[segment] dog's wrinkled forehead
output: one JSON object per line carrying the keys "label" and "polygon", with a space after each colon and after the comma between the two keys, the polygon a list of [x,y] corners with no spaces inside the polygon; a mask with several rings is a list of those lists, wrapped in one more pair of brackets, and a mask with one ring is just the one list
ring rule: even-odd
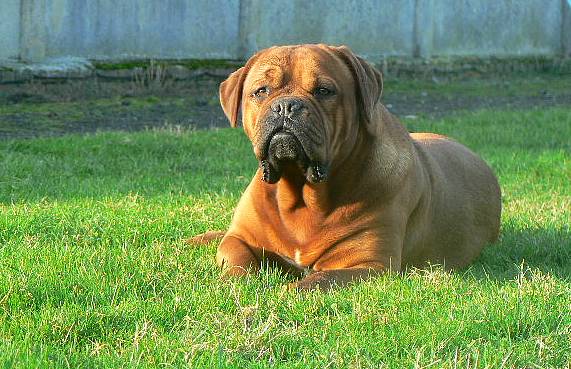
{"label": "dog's wrinkled forehead", "polygon": [[311,45],[304,45],[300,46],[290,46],[274,47],[266,50],[260,55],[256,59],[250,70],[245,82],[245,86],[252,88],[266,86],[275,87],[300,87],[306,90],[310,90],[325,79],[332,81],[335,76],[344,77],[350,77],[350,73],[348,69],[343,67],[343,63],[336,59],[331,52],[326,49]]}

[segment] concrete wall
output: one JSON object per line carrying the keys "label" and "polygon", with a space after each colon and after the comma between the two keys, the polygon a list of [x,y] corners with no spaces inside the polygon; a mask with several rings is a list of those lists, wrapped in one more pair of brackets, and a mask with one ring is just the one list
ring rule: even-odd
{"label": "concrete wall", "polygon": [[56,57],[71,56],[96,59],[169,58],[216,58],[243,59],[260,49],[271,45],[313,42],[348,45],[358,53],[374,60],[386,56],[424,57],[437,56],[487,56],[558,55],[571,52],[571,0],[274,0],[0,0],[0,59],[20,56],[21,60],[37,62]]}
{"label": "concrete wall", "polygon": [[562,0],[562,22],[563,22],[561,30],[562,34],[561,35],[561,47],[563,52],[566,56],[571,57],[571,0]]}
{"label": "concrete wall", "polygon": [[0,58],[10,58],[17,57],[20,52],[20,6],[21,8],[20,0],[0,0]]}
{"label": "concrete wall", "polygon": [[346,44],[360,54],[375,59],[385,56],[405,56],[420,57],[443,56],[509,56],[558,55],[571,53],[571,0],[359,0],[318,0],[310,1],[298,0],[282,1],[260,0],[242,0],[241,35],[242,57],[251,55],[254,51],[271,45],[310,42],[322,42],[334,44]]}
{"label": "concrete wall", "polygon": [[95,59],[139,58],[143,57],[166,58],[237,58],[239,46],[239,0],[151,0],[147,1],[135,0],[23,0],[22,14],[23,34],[21,49],[22,59],[38,61],[47,57],[70,56],[77,56]]}
{"label": "concrete wall", "polygon": [[561,1],[540,0],[536,1],[489,1],[455,0],[453,1],[434,1],[433,18],[433,38],[432,53],[436,55],[490,55],[550,55],[559,53],[561,48],[562,6]]}
{"label": "concrete wall", "polygon": [[413,50],[413,35],[415,8],[415,0],[342,0],[338,1],[324,0],[298,0],[284,1],[244,0],[242,6],[241,32],[242,36],[243,54],[248,55],[262,48],[280,44],[311,43],[347,44],[355,51],[363,55],[373,58],[385,55],[396,55],[400,56],[411,55]]}

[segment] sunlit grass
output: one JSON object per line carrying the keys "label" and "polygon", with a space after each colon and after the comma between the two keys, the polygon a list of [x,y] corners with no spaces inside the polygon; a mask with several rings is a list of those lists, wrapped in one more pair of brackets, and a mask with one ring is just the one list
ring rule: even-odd
{"label": "sunlit grass", "polygon": [[262,367],[323,368],[327,367],[382,368],[425,367],[464,368],[567,367],[571,360],[571,110],[551,109],[543,111],[467,113],[436,121],[414,120],[406,122],[410,129],[445,133],[468,145],[488,161],[498,175],[504,192],[501,242],[486,248],[481,258],[468,270],[450,275],[437,269],[382,276],[369,282],[328,294],[314,293],[298,295],[281,288],[290,280],[271,269],[241,281],[221,281],[214,260],[215,246],[196,248],[183,244],[185,238],[208,229],[224,229],[229,223],[234,206],[256,168],[250,144],[240,130],[185,132],[164,130],[0,142],[0,363],[5,367]]}

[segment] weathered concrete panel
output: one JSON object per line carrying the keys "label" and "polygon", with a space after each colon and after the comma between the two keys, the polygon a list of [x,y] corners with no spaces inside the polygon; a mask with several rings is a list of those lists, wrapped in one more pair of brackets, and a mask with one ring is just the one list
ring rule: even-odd
{"label": "weathered concrete panel", "polygon": [[305,0],[278,1],[262,0],[243,0],[241,12],[242,16],[241,34],[243,46],[243,57],[247,57],[257,50],[279,44],[292,44],[321,42],[331,44],[346,44],[359,54],[373,59],[388,55],[411,55],[413,50],[414,0],[344,0],[340,1],[322,0],[309,1]]}
{"label": "weathered concrete panel", "polygon": [[562,22],[563,22],[561,30],[561,46],[563,54],[571,58],[571,0],[562,0]]}
{"label": "weathered concrete panel", "polygon": [[525,1],[505,0],[482,0],[478,1],[468,0],[456,0],[452,1],[434,1],[433,26],[433,55],[469,55],[484,56],[495,55],[500,56],[523,55],[559,54],[561,50],[561,9],[561,0],[529,0]]}
{"label": "weathered concrete panel", "polygon": [[433,35],[434,11],[434,2],[439,0],[415,0],[415,12],[414,37],[414,47],[412,56],[426,58],[431,56],[433,45],[434,33]]}
{"label": "weathered concrete panel", "polygon": [[19,56],[20,48],[20,0],[0,0],[0,58],[15,58]]}
{"label": "weathered concrete panel", "polygon": [[20,55],[23,60],[34,62],[40,62],[44,60],[46,56],[46,45],[48,41],[48,30],[46,29],[48,25],[45,19],[48,15],[46,13],[46,1],[42,0],[21,0],[21,34]]}
{"label": "weathered concrete panel", "polygon": [[256,51],[272,45],[318,42],[349,45],[356,52],[373,60],[386,56],[424,57],[473,55],[478,56],[554,55],[571,53],[571,0],[311,0],[13,0],[0,0],[0,59],[21,56],[23,60],[38,62],[66,56],[99,59],[144,58],[246,58]]}
{"label": "weathered concrete panel", "polygon": [[67,55],[98,59],[151,57],[156,58],[236,58],[239,47],[239,0],[154,0],[150,1],[130,0],[108,0],[88,1],[66,0],[22,0],[27,5],[23,7],[24,28],[29,32],[24,39],[24,57],[33,60],[43,57],[53,57]]}

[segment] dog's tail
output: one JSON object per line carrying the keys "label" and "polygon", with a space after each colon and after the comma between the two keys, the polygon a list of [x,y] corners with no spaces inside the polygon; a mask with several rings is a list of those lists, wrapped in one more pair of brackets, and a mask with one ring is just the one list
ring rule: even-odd
{"label": "dog's tail", "polygon": [[189,244],[198,245],[204,245],[208,244],[213,241],[220,241],[224,236],[226,232],[224,231],[207,231],[207,232],[197,235],[186,240],[185,243]]}

